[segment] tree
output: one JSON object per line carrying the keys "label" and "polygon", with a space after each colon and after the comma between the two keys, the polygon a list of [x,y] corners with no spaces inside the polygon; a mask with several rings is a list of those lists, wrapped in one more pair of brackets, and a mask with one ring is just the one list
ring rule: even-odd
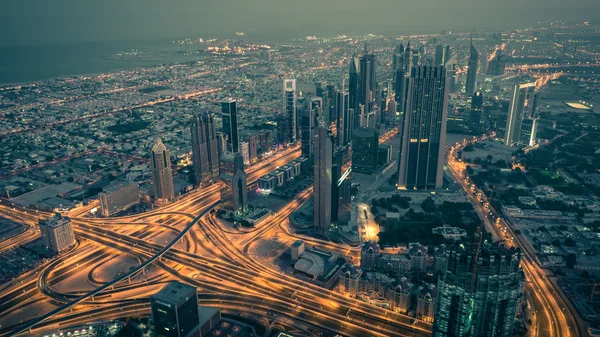
{"label": "tree", "polygon": [[585,270],[581,273],[581,277],[586,279],[590,278],[590,273],[586,270]]}
{"label": "tree", "polygon": [[488,155],[487,158],[488,162],[491,162],[493,158],[493,156],[492,155]]}
{"label": "tree", "polygon": [[569,253],[566,257],[566,261],[567,267],[573,269],[576,264],[576,255],[573,253]]}
{"label": "tree", "polygon": [[474,172],[473,168],[469,165],[467,165],[466,168],[466,172],[470,175],[472,175]]}
{"label": "tree", "polygon": [[422,209],[427,213],[432,213],[436,211],[436,208],[435,203],[431,197],[429,197],[425,199],[421,204]]}
{"label": "tree", "polygon": [[564,241],[565,246],[569,247],[573,247],[577,245],[576,244],[575,240],[573,240],[573,239],[569,237],[570,238],[565,239],[565,243]]}

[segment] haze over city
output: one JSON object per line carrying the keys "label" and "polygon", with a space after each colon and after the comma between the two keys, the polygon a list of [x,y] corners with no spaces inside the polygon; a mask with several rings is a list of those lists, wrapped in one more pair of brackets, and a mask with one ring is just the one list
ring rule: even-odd
{"label": "haze over city", "polygon": [[600,336],[600,138],[600,2],[593,0],[555,1],[397,0],[213,1],[119,1],[27,0],[0,3],[0,328],[0,336],[161,337],[309,337],[421,337],[548,337]]}

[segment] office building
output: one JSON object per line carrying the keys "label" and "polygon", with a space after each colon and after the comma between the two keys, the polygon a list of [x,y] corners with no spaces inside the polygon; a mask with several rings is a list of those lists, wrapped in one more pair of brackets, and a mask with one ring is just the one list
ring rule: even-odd
{"label": "office building", "polygon": [[393,54],[392,67],[392,71],[395,71],[404,67],[404,59],[403,61],[405,49],[402,43],[400,45],[396,46],[396,47]]}
{"label": "office building", "polygon": [[436,307],[433,333],[434,337],[466,336],[475,337],[485,336],[512,337],[515,318],[521,295],[521,287],[523,276],[519,266],[522,256],[518,248],[505,248],[502,244],[481,246],[475,245],[453,245],[446,250],[447,266],[445,271],[438,279]]}
{"label": "office building", "polygon": [[536,140],[538,119],[536,118],[527,118],[522,121],[520,132],[519,140],[518,144],[524,146],[531,146],[535,144]]}
{"label": "office building", "polygon": [[524,119],[532,117],[533,98],[536,86],[535,82],[532,83],[518,84],[514,86],[513,94],[506,122],[505,145],[510,146],[519,143],[519,139],[521,132],[521,124]]}
{"label": "office building", "polygon": [[358,173],[371,174],[377,169],[379,138],[379,131],[373,128],[359,128],[354,131],[354,136],[352,148],[353,153],[352,168],[353,171]]}
{"label": "office building", "polygon": [[483,106],[483,93],[478,91],[473,96],[471,101],[471,105],[468,123],[469,125],[469,130],[474,134],[478,134],[482,133],[484,129]]}
{"label": "office building", "polygon": [[332,144],[328,131],[325,127],[321,126],[315,128],[313,144],[314,154],[314,164],[313,168],[314,174],[314,226],[317,231],[323,233],[327,231],[331,224],[331,201],[332,177],[332,157],[333,153]]}
{"label": "office building", "polygon": [[308,160],[311,167],[313,163],[313,133],[315,126],[315,110],[307,108],[300,109],[300,128],[301,142],[302,156]]}
{"label": "office building", "polygon": [[233,210],[236,215],[242,214],[246,211],[248,206],[247,201],[247,181],[246,174],[244,171],[243,156],[239,153],[226,152],[221,157],[220,177],[232,190],[232,204]]}
{"label": "office building", "polygon": [[337,137],[337,146],[344,146],[348,145],[351,139],[351,130],[353,126],[352,123],[353,122],[349,107],[349,92],[338,91],[336,97],[336,103],[337,117],[336,121]]}
{"label": "office building", "polygon": [[468,68],[466,84],[466,89],[465,94],[467,98],[472,96],[477,88],[476,86],[479,54],[472,42],[472,38],[471,37],[470,50],[470,55],[468,63]]}
{"label": "office building", "polygon": [[412,68],[408,89],[407,110],[401,126],[402,138],[400,146],[399,169],[397,187],[404,189],[424,189],[441,188],[443,181],[443,171],[444,153],[448,99],[446,68],[442,66],[420,66]]}
{"label": "office building", "polygon": [[156,138],[153,146],[150,152],[151,167],[154,197],[157,201],[166,201],[174,198],[174,190],[170,156],[169,152],[166,147],[162,142],[160,138]]}
{"label": "office building", "polygon": [[297,104],[296,83],[296,79],[284,79],[283,88],[283,99],[284,105],[283,110],[286,117],[288,125],[287,128],[289,131],[288,139],[286,141],[287,143],[292,144],[296,142],[297,138],[298,131],[297,122],[298,117],[297,114]]}
{"label": "office building", "polygon": [[326,87],[327,91],[324,110],[325,111],[324,116],[326,121],[329,123],[335,122],[337,119],[337,110],[336,106],[337,102],[337,95],[338,91],[336,87],[332,84],[328,84]]}
{"label": "office building", "polygon": [[138,184],[134,182],[122,181],[115,181],[101,192],[99,195],[100,205],[100,213],[105,217],[111,216],[132,206],[139,203],[140,197]]}
{"label": "office building", "polygon": [[219,148],[214,120],[210,113],[205,113],[195,117],[190,127],[192,144],[192,157],[194,172],[194,182],[197,185],[211,181],[217,178],[219,174]]}
{"label": "office building", "polygon": [[355,112],[358,108],[359,98],[358,100],[359,86],[359,76],[360,72],[359,67],[360,62],[356,56],[353,56],[350,61],[349,68],[348,95],[349,93],[349,109],[354,109]]}
{"label": "office building", "polygon": [[221,103],[222,111],[222,132],[226,135],[227,139],[227,151],[236,153],[239,152],[239,138],[238,134],[239,132],[238,128],[237,103],[234,99],[230,99]]}
{"label": "office building", "polygon": [[39,224],[42,243],[45,247],[55,253],[59,253],[64,251],[71,247],[76,243],[70,219],[67,217],[63,217],[60,213],[56,213],[54,216],[44,220],[38,220]]}
{"label": "office building", "polygon": [[196,288],[177,281],[171,281],[157,293],[151,296],[151,314],[155,337],[201,337],[201,328],[199,310],[197,299],[197,292]]}
{"label": "office building", "polygon": [[376,83],[377,85],[376,74],[376,58],[374,54],[368,52],[366,44],[365,45],[364,54],[360,57],[359,64],[359,70],[360,74],[359,79],[359,88],[358,103],[364,105],[366,110],[370,110],[375,99]]}
{"label": "office building", "polygon": [[506,62],[502,53],[502,49],[498,49],[500,50],[497,50],[495,55],[489,63],[488,70],[487,68],[487,73],[488,75],[499,76],[503,75],[505,71],[506,63]]}
{"label": "office building", "polygon": [[450,54],[450,46],[448,45],[437,45],[435,50],[435,54],[434,65],[437,66],[441,65],[444,66],[448,61],[450,57],[449,52]]}

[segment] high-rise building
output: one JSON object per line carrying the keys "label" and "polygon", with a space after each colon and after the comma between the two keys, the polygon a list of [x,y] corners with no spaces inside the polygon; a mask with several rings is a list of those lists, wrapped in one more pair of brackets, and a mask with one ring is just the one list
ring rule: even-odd
{"label": "high-rise building", "polygon": [[538,118],[527,118],[522,121],[518,144],[525,146],[531,146],[535,144],[537,133],[537,128]]}
{"label": "high-rise building", "polygon": [[256,162],[258,158],[258,136],[256,135],[251,135],[247,137],[247,141],[249,145],[249,151],[250,163],[252,164]]}
{"label": "high-rise building", "polygon": [[352,170],[359,173],[372,174],[377,169],[379,138],[379,131],[373,128],[359,128],[354,131],[354,136],[352,148],[353,157],[352,164]]}
{"label": "high-rise building", "polygon": [[173,199],[174,195],[174,190],[170,156],[169,152],[166,147],[162,142],[160,138],[156,138],[153,146],[150,152],[151,166],[152,177],[154,196],[155,200],[164,201]]}
{"label": "high-rise building", "polygon": [[454,93],[457,89],[457,65],[455,64],[450,64],[452,65],[448,65],[447,69],[448,85],[449,89],[448,89],[450,93]]}
{"label": "high-rise building", "polygon": [[63,217],[60,213],[56,213],[54,216],[44,220],[39,220],[40,233],[43,245],[54,252],[59,253],[71,247],[75,244],[75,238],[70,219],[67,217]]}
{"label": "high-rise building", "polygon": [[151,296],[151,314],[155,336],[160,337],[201,337],[201,328],[197,298],[197,292],[196,288],[177,281],[171,281],[157,293]]}
{"label": "high-rise building", "polygon": [[523,119],[531,117],[533,102],[533,98],[536,86],[535,82],[520,84],[515,85],[507,118],[505,137],[505,145],[510,146],[519,142],[519,138],[521,133],[521,126]]}
{"label": "high-rise building", "polygon": [[376,58],[374,54],[368,52],[366,45],[364,52],[359,61],[360,63],[359,69],[360,73],[359,80],[359,88],[358,103],[364,105],[366,110],[370,109],[376,97],[375,95],[376,89]]}
{"label": "high-rise building", "polygon": [[227,151],[232,152],[238,152],[239,150],[238,122],[237,109],[237,104],[235,100],[230,99],[221,103],[222,110],[222,128],[223,132],[227,137]]}
{"label": "high-rise building", "polygon": [[349,141],[350,132],[349,130],[352,126],[352,122],[351,117],[349,114],[349,96],[348,92],[338,91],[336,94],[336,111],[337,146],[343,146],[348,145]]}
{"label": "high-rise building", "polygon": [[504,74],[506,65],[506,62],[502,53],[502,49],[498,49],[494,57],[489,63],[488,70],[487,68],[487,73],[488,75],[499,76]]}
{"label": "high-rise building", "polygon": [[354,109],[355,112],[358,108],[359,100],[358,95],[359,97],[359,76],[360,72],[359,67],[360,62],[356,56],[353,56],[350,61],[349,68],[348,95],[349,93],[349,109]]}
{"label": "high-rise building", "polygon": [[195,183],[197,185],[216,179],[219,173],[219,153],[217,137],[214,120],[210,113],[205,113],[195,117],[191,125],[192,155]]}
{"label": "high-rise building", "polygon": [[326,103],[326,107],[323,109],[327,111],[324,114],[325,120],[330,123],[336,121],[337,117],[337,110],[336,106],[337,102],[337,95],[338,91],[334,84],[329,84],[325,87],[327,88]]}
{"label": "high-rise building", "polygon": [[283,99],[284,105],[284,112],[288,122],[289,138],[286,143],[292,144],[296,142],[298,130],[297,123],[298,116],[297,115],[297,108],[296,79],[284,79],[283,90],[284,95]]}
{"label": "high-rise building", "polygon": [[226,152],[221,156],[220,177],[225,183],[231,187],[233,200],[232,202],[233,206],[233,211],[238,215],[244,213],[247,209],[247,187],[246,174],[244,170],[243,156],[239,153]]}
{"label": "high-rise building", "polygon": [[474,93],[476,89],[477,75],[478,66],[479,54],[472,42],[472,38],[471,37],[470,50],[470,57],[468,63],[468,68],[466,84],[466,88],[465,95],[470,98]]}
{"label": "high-rise building", "polygon": [[513,336],[513,328],[516,314],[521,294],[521,288],[523,277],[519,266],[522,256],[518,248],[507,249],[502,245],[481,246],[479,253],[477,245],[458,245],[450,247],[446,250],[447,266],[445,271],[438,280],[435,319],[433,330],[433,337],[448,337],[461,336],[478,337],[489,336],[508,337]]}
{"label": "high-rise building", "polygon": [[435,51],[435,56],[434,63],[435,67],[440,65],[445,66],[445,65],[449,59],[449,55],[450,49],[448,45],[437,45]]}
{"label": "high-rise building", "polygon": [[313,168],[314,174],[314,226],[317,231],[323,233],[327,231],[331,224],[331,207],[332,173],[332,158],[333,154],[332,145],[328,130],[322,125],[315,128],[313,145],[314,153],[314,164]]}
{"label": "high-rise building", "polygon": [[276,135],[276,140],[277,144],[285,146],[287,145],[290,138],[291,131],[289,128],[290,124],[287,116],[283,113],[280,113],[275,116],[275,121],[277,126]]}
{"label": "high-rise building", "polygon": [[126,209],[133,205],[139,203],[140,197],[138,184],[134,182],[120,181],[115,181],[101,192],[99,195],[101,210],[100,209],[101,214],[107,217]]}
{"label": "high-rise building", "polygon": [[302,156],[308,159],[310,167],[313,163],[313,134],[315,126],[315,110],[306,107],[300,110],[300,126],[301,142]]}
{"label": "high-rise building", "polygon": [[471,101],[471,105],[468,123],[469,123],[469,127],[470,131],[474,134],[480,134],[483,130],[483,125],[484,121],[483,116],[483,93],[478,91],[473,96]]}
{"label": "high-rise building", "polygon": [[443,181],[443,163],[448,103],[446,68],[442,66],[420,66],[412,68],[409,83],[406,113],[401,125],[402,133],[402,140],[400,146],[399,171],[397,184],[398,188],[419,189],[441,188]]}

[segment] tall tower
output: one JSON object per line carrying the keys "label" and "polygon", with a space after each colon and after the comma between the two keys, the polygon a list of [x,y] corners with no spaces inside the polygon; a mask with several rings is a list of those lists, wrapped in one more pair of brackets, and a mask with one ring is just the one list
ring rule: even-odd
{"label": "tall tower", "polygon": [[247,189],[246,174],[244,171],[244,166],[242,154],[240,153],[225,152],[221,157],[221,162],[220,177],[226,184],[231,186],[233,201],[233,209],[236,214],[241,214],[247,210]]}
{"label": "tall tower", "polygon": [[288,143],[292,144],[296,142],[298,133],[297,120],[298,119],[297,112],[296,79],[284,79],[283,88],[284,97],[283,98],[284,105],[283,110],[288,120],[289,136]]}
{"label": "tall tower", "polygon": [[348,92],[338,91],[336,97],[336,113],[337,117],[336,121],[337,137],[337,145],[341,146],[345,146],[350,142],[349,137],[351,134],[350,127],[351,129],[351,122],[349,112],[349,96]]}
{"label": "tall tower", "polygon": [[318,126],[315,130],[313,145],[314,152],[314,181],[313,185],[314,189],[314,224],[315,228],[318,232],[323,233],[327,231],[331,224],[331,205],[332,179],[332,158],[333,154],[332,145],[328,130],[322,126]]}
{"label": "tall tower", "polygon": [[372,128],[359,128],[355,130],[352,149],[353,155],[352,170],[360,173],[371,174],[377,169],[377,163],[379,144],[379,130]]}
{"label": "tall tower", "polygon": [[474,134],[480,134],[483,130],[483,126],[484,122],[483,117],[483,92],[475,92],[472,98],[470,111],[469,118],[468,122],[470,131]]}
{"label": "tall tower", "polygon": [[377,79],[376,74],[376,58],[374,54],[369,54],[367,48],[366,43],[365,45],[364,54],[361,56],[359,70],[360,70],[358,103],[364,105],[366,110],[370,110],[375,99]]}
{"label": "tall tower", "polygon": [[230,98],[229,100],[222,102],[222,128],[223,133],[227,136],[227,150],[231,152],[239,152],[239,142],[238,129],[237,112],[237,108],[236,101]]}
{"label": "tall tower", "polygon": [[466,84],[466,91],[465,93],[467,97],[471,97],[474,93],[476,89],[477,74],[478,66],[479,54],[477,50],[474,46],[472,42],[472,38],[471,36],[470,49],[470,57],[468,63],[468,68]]}
{"label": "tall tower", "polygon": [[[349,80],[348,84],[349,102],[349,109],[353,109],[353,111],[358,111],[359,101],[359,76],[360,72],[359,67],[359,61],[357,57],[353,56],[351,59],[349,67]],[[354,118],[352,124],[356,125]]]}
{"label": "tall tower", "polygon": [[455,245],[446,250],[447,267],[438,281],[437,298],[433,331],[433,337],[445,337],[464,336],[473,337],[486,336],[509,337],[513,335],[513,328],[516,314],[521,295],[522,273],[519,266],[522,256],[518,248],[507,249],[503,245],[475,246],[462,246]]}
{"label": "tall tower", "polygon": [[315,113],[316,109],[310,109],[310,107],[306,107],[301,109],[300,116],[300,124],[301,142],[302,156],[308,159],[309,166],[313,166],[313,135],[315,124]]}
{"label": "tall tower", "polygon": [[198,185],[217,178],[219,173],[219,155],[217,138],[213,116],[209,113],[205,113],[195,117],[190,128],[191,130],[193,169],[194,167],[195,184]]}
{"label": "tall tower", "polygon": [[435,51],[435,56],[434,65],[438,66],[441,65],[445,66],[445,65],[449,59],[449,55],[450,49],[448,45],[437,45]]}
{"label": "tall tower", "polygon": [[442,66],[419,66],[412,68],[408,86],[408,94],[405,117],[401,126],[402,132],[402,139],[400,150],[398,180],[397,184],[398,188],[416,189],[424,189],[441,188],[443,181],[443,165],[448,103],[448,92],[446,84],[446,68]]}
{"label": "tall tower", "polygon": [[155,199],[164,201],[172,199],[174,195],[173,179],[169,152],[162,142],[160,138],[156,138],[153,146],[150,152],[152,179]]}
{"label": "tall tower", "polygon": [[533,99],[536,86],[535,82],[532,83],[518,84],[514,86],[513,94],[507,118],[505,137],[505,145],[510,146],[519,142],[522,121],[526,118],[532,117]]}

